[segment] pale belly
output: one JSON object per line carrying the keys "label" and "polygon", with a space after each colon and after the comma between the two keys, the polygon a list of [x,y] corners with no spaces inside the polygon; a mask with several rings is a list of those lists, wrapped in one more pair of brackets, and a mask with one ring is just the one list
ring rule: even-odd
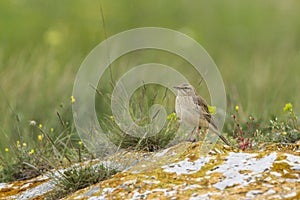
{"label": "pale belly", "polygon": [[199,120],[202,116],[201,117],[201,113],[197,107],[194,103],[193,98],[188,96],[185,96],[181,97],[176,97],[175,108],[176,113],[179,118],[181,123],[183,123],[188,126],[194,127],[199,126]]}

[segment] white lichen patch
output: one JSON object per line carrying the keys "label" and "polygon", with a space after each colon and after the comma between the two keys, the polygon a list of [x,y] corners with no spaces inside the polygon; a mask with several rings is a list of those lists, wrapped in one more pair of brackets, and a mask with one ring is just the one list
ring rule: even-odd
{"label": "white lichen patch", "polygon": [[170,148],[166,149],[161,152],[156,153],[154,156],[155,157],[161,157],[165,155],[169,150],[169,149]]}
{"label": "white lichen patch", "polygon": [[296,196],[298,194],[296,192],[292,192],[292,193],[287,194],[282,197],[284,198],[292,198]]}
{"label": "white lichen patch", "polygon": [[158,189],[148,190],[142,193],[138,192],[138,190],[134,190],[133,192],[133,196],[132,199],[144,199],[151,194],[158,193],[162,193],[162,196],[165,197],[171,197],[175,195],[176,193],[177,192],[173,190],[168,188],[169,189],[160,189],[156,188]]}
{"label": "white lichen patch", "polygon": [[151,180],[143,180],[143,183],[150,184],[159,184],[160,182],[161,181],[153,180],[155,181]]}
{"label": "white lichen patch", "polygon": [[177,175],[186,174],[192,174],[197,172],[206,164],[212,159],[214,159],[214,157],[209,156],[207,157],[201,157],[198,159],[194,161],[189,161],[189,158],[187,158],[182,161],[176,162],[178,163],[172,163],[161,167],[165,170],[162,171],[169,173],[176,173]]}
{"label": "white lichen patch", "polygon": [[25,191],[18,195],[15,195],[10,198],[14,199],[31,199],[35,197],[40,196],[54,189],[55,185],[55,184],[50,181],[43,183],[37,186]]}
{"label": "white lichen patch", "polygon": [[220,194],[221,193],[212,192],[214,193],[208,192],[205,194],[199,195],[196,193],[193,194],[191,198],[188,199],[191,200],[208,200],[212,198],[210,197],[219,196]]}
{"label": "white lichen patch", "polygon": [[282,176],[281,173],[275,172],[271,172],[269,173],[275,176],[279,176],[278,177]]}
{"label": "white lichen patch", "polygon": [[0,191],[3,187],[4,188],[8,187],[8,184],[4,183],[0,183]]}
{"label": "white lichen patch", "polygon": [[285,162],[286,162],[290,165],[292,170],[296,170],[300,171],[300,156],[297,156],[289,154],[285,154],[287,157]]}
{"label": "white lichen patch", "polygon": [[[256,154],[238,153],[231,152],[227,157],[227,160],[214,171],[215,172],[223,173],[226,178],[218,183],[214,184],[214,187],[223,191],[226,187],[230,187],[236,185],[240,185],[245,186],[252,182],[256,182],[254,178],[264,171],[269,170],[273,163],[277,157],[275,152],[268,155],[260,159],[255,158]],[[249,173],[240,173],[240,171],[249,171]]]}

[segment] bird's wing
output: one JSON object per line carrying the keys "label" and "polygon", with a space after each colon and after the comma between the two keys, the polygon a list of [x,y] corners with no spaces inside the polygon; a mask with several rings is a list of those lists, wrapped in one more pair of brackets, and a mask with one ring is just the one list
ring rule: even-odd
{"label": "bird's wing", "polygon": [[195,104],[199,106],[199,111],[201,112],[203,116],[214,128],[218,129],[215,122],[212,117],[209,111],[207,102],[200,96],[198,95],[194,98],[193,99]]}

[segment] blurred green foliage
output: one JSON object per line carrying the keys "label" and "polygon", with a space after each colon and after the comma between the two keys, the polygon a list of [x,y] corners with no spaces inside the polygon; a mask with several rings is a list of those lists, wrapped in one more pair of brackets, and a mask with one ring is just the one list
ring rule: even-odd
{"label": "blurred green foliage", "polygon": [[[157,0],[148,1],[128,0],[119,1],[103,0],[66,0],[62,1],[54,0],[49,1],[29,0],[11,0],[0,2],[0,134],[1,138],[0,147],[14,136],[27,133],[29,128],[29,120],[35,120],[49,128],[57,126],[58,120],[55,113],[69,109],[73,83],[76,73],[85,57],[96,45],[107,37],[132,28],[147,26],[155,26],[164,27],[180,31],[194,38],[206,49],[216,63],[223,77],[228,97],[228,110],[234,110],[234,105],[239,105],[241,114],[246,118],[249,113],[266,121],[271,115],[283,116],[282,107],[286,102],[293,102],[295,110],[299,109],[300,89],[299,79],[300,69],[300,15],[299,10],[300,2],[296,0],[281,1],[277,0],[247,0],[241,1],[235,0],[225,1],[217,0],[207,1],[201,0],[197,1]],[[132,67],[146,61],[159,62],[173,66],[190,78],[191,82],[196,86],[201,78],[195,75],[194,70],[183,60],[165,52],[147,50],[143,52],[135,52],[115,62],[112,66],[112,75],[115,80]],[[109,71],[99,84],[99,88],[106,96],[111,91]],[[204,85],[196,89],[208,100],[209,95]],[[98,108],[99,116],[109,111],[103,110],[106,106],[101,104]],[[72,121],[71,113],[62,116],[67,120]],[[158,60],[154,60],[158,55],[164,54],[163,59],[160,55]]]}

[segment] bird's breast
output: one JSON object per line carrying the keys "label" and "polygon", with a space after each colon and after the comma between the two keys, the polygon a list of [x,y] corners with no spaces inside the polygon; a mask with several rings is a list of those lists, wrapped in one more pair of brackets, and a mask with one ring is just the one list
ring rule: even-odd
{"label": "bird's breast", "polygon": [[199,123],[200,116],[201,114],[197,106],[194,102],[192,97],[190,96],[177,96],[176,99],[175,106],[175,110],[177,115],[183,123],[188,124],[186,125],[197,126]]}

